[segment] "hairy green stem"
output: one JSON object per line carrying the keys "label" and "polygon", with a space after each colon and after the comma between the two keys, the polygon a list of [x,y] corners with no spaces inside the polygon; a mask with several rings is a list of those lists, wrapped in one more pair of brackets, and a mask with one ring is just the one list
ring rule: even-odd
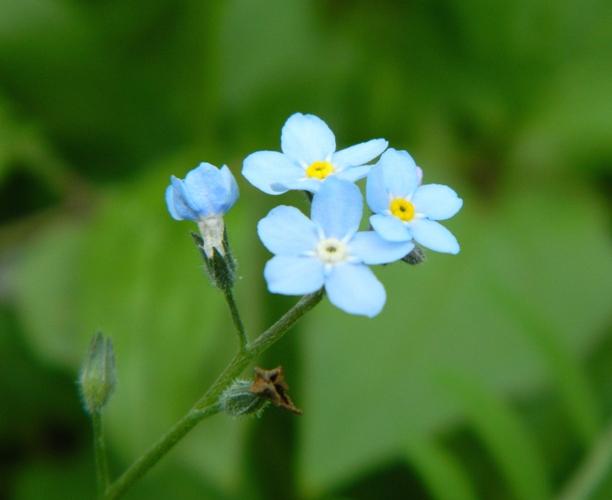
{"label": "hairy green stem", "polygon": [[214,404],[200,411],[191,410],[164,436],[146,453],[134,462],[131,466],[107,491],[105,499],[116,499],[121,497],[127,490],[131,486],[151,468],[200,421],[215,414],[219,411],[218,405]]}
{"label": "hairy green stem", "polygon": [[105,445],[102,424],[102,415],[100,410],[96,410],[91,413],[91,417],[93,426],[95,456],[98,490],[98,498],[103,499],[109,484],[109,478]]}
{"label": "hairy green stem", "polygon": [[249,350],[251,353],[251,357],[255,357],[266,350],[283,336],[285,332],[289,330],[301,317],[312,309],[322,300],[325,295],[325,288],[321,289],[313,293],[303,296],[298,303],[283,316],[271,327],[262,334],[249,345]]}
{"label": "hairy green stem", "polygon": [[[199,422],[219,412],[218,398],[221,393],[244,369],[253,358],[263,352],[282,337],[301,317],[317,305],[326,294],[322,289],[316,292],[302,297],[299,302],[272,326],[250,344],[245,341],[234,358],[217,379],[190,411],[163,437],[150,449],[132,464],[126,472],[113,484],[108,489],[104,498],[108,500],[120,498],[127,490],[131,486],[150,469]],[[238,315],[237,308],[235,310],[241,329],[243,325]],[[237,327],[240,336],[241,330]]]}
{"label": "hairy green stem", "polygon": [[570,480],[559,497],[559,500],[587,500],[594,497],[598,488],[607,477],[612,469],[612,420],[601,435],[596,441],[588,454],[585,458],[583,465],[579,468],[576,474]]}
{"label": "hairy green stem", "polygon": [[316,292],[306,295],[271,327],[263,333],[256,339],[240,350],[233,360],[217,379],[209,389],[195,405],[196,409],[203,408],[215,402],[219,395],[244,369],[252,359],[263,352],[280,339],[301,317],[312,309],[321,301],[325,293],[323,288]]}

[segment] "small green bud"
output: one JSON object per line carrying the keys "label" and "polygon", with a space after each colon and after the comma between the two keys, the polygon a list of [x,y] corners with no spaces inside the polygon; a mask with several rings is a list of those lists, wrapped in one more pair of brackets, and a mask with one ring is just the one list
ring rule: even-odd
{"label": "small green bud", "polygon": [[206,249],[204,239],[195,233],[190,233],[200,252],[205,264],[207,272],[214,286],[223,290],[228,290],[232,288],[234,284],[236,273],[236,265],[231,253],[226,231],[223,232],[223,246],[224,252],[222,253],[215,247],[210,250],[212,257]]}
{"label": "small green bud", "polygon": [[417,265],[425,261],[425,255],[422,248],[415,242],[415,245],[412,251],[402,258],[401,260],[411,265]]}
{"label": "small green bud", "polygon": [[105,338],[102,332],[98,331],[94,336],[91,342],[87,356],[82,366],[78,383],[86,411],[91,414],[99,411],[104,407],[108,400],[116,385],[115,365],[113,344],[111,338]]}
{"label": "small green bud", "polygon": [[248,416],[259,418],[265,409],[269,404],[269,400],[254,394],[250,391],[253,381],[236,380],[219,396],[219,402],[221,409],[231,417],[236,419]]}

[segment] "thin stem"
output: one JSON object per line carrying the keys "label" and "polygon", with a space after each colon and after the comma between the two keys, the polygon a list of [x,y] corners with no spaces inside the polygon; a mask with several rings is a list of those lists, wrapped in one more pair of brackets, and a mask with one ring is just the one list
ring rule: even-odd
{"label": "thin stem", "polygon": [[196,404],[194,408],[203,408],[214,402],[219,395],[244,369],[253,358],[263,352],[280,339],[301,317],[312,309],[321,301],[325,293],[323,288],[313,293],[303,296],[298,303],[276,322],[276,323],[238,353],[234,359],[221,374],[209,389]]}
{"label": "thin stem", "polygon": [[325,295],[325,288],[321,289],[313,293],[303,296],[301,300],[272,326],[262,334],[249,345],[249,349],[251,353],[251,357],[255,357],[266,350],[283,336],[285,332],[289,330],[300,318],[312,309],[322,300]]}
{"label": "thin stem", "polygon": [[229,308],[233,323],[239,338],[239,346],[241,351],[244,349],[248,342],[244,326],[241,319],[238,309],[233,296],[232,290],[229,288],[224,289],[224,295]]}
{"label": "thin stem", "polygon": [[559,500],[584,500],[593,498],[597,489],[606,478],[612,467],[612,422],[610,422],[585,459],[583,464],[568,484],[559,497]]}
{"label": "thin stem", "polygon": [[102,416],[101,411],[96,410],[91,413],[93,427],[95,456],[98,490],[98,498],[103,499],[109,484],[109,477],[107,464],[106,453],[102,424]]}
{"label": "thin stem", "polygon": [[129,468],[106,492],[105,500],[116,499],[123,495],[127,489],[150,469],[200,421],[213,415],[220,411],[217,401],[220,394],[244,369],[253,358],[264,351],[277,341],[305,314],[321,301],[324,296],[324,289],[305,296],[290,310],[273,325],[250,344],[245,343],[230,363],[217,379],[190,411],[162,438],[148,451],[133,463]]}
{"label": "thin stem", "polygon": [[192,409],[163,437],[146,453],[133,463],[130,467],[108,490],[104,498],[108,500],[120,498],[127,490],[131,486],[151,468],[200,421],[219,412],[219,406],[215,404],[200,411]]}

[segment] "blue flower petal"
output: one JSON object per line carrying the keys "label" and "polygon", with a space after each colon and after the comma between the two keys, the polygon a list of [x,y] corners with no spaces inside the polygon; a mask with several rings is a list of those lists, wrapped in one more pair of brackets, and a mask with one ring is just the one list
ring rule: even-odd
{"label": "blue flower petal", "polygon": [[227,213],[228,210],[235,204],[239,197],[239,189],[236,180],[231,171],[226,165],[223,165],[220,170],[223,181],[226,191],[226,199],[224,204],[223,202],[223,214]]}
{"label": "blue flower petal", "polygon": [[364,166],[350,167],[334,175],[340,179],[346,180],[350,182],[355,182],[367,176],[369,172],[372,167],[371,165],[362,165]]}
{"label": "blue flower petal", "polygon": [[396,217],[391,215],[375,214],[370,217],[370,224],[379,235],[384,239],[393,242],[398,242],[409,241],[413,238],[407,226]]}
{"label": "blue flower petal", "polygon": [[384,264],[394,262],[402,258],[412,251],[414,245],[411,240],[402,242],[392,242],[384,240],[376,233],[372,231],[366,232],[358,232],[350,241],[349,246],[351,255],[355,255],[362,262],[369,265],[376,264]]}
{"label": "blue flower petal", "polygon": [[308,250],[314,250],[319,238],[318,237],[317,226],[300,211],[296,207],[283,206],[279,206],[270,211],[268,215],[258,223],[258,234],[261,240],[268,250],[275,254],[289,256],[297,256]]}
{"label": "blue flower petal", "polygon": [[460,249],[458,242],[452,233],[442,225],[434,221],[426,219],[415,219],[410,224],[410,230],[414,239],[420,244],[435,251],[453,254],[457,254]]}
{"label": "blue flower petal", "polygon": [[350,314],[357,314],[372,317],[378,314],[382,309],[386,300],[386,293],[382,285],[371,270],[364,265],[347,263],[334,266],[330,274],[325,281],[325,288],[332,304]]}
{"label": "blue flower petal", "polygon": [[337,152],[333,154],[331,162],[339,169],[343,169],[347,167],[360,166],[369,162],[381,154],[388,147],[388,142],[383,139],[375,139],[355,145]]}
{"label": "blue flower petal", "polygon": [[428,219],[441,220],[447,219],[453,216],[459,211],[462,206],[463,202],[451,188],[444,185],[430,184],[419,187],[411,200],[417,212],[425,215]]}
{"label": "blue flower petal", "polygon": [[302,295],[315,292],[323,286],[324,282],[324,265],[317,259],[310,257],[276,256],[267,262],[264,271],[264,276],[267,282],[269,291],[273,293],[277,293],[287,295]]}
{"label": "blue flower petal", "polygon": [[194,221],[198,220],[201,214],[195,206],[182,180],[179,179],[174,176],[171,176],[171,186],[173,190],[174,213],[171,212],[172,217],[177,216],[177,220],[181,220],[185,219]]}
{"label": "blue flower petal", "polygon": [[281,138],[281,149],[283,153],[303,166],[308,166],[317,161],[329,161],[336,148],[334,133],[330,129],[321,119],[313,115],[304,115],[300,113],[296,113],[289,118],[282,129]]}
{"label": "blue flower petal", "polygon": [[319,189],[322,183],[321,179],[315,178],[311,178],[303,177],[305,178],[293,180],[285,183],[285,188],[293,190],[299,190],[308,191],[312,193],[316,193]]}
{"label": "blue flower petal", "polygon": [[266,151],[261,151],[251,154],[244,160],[242,173],[247,180],[254,186],[266,193],[275,195],[283,193],[288,190],[287,184],[304,177],[304,170],[293,162],[286,156],[280,152]]}
{"label": "blue flower petal", "polygon": [[358,187],[350,182],[341,180],[332,175],[322,183],[312,202],[311,219],[320,225],[326,237],[341,239],[347,236],[351,236],[358,230],[362,215],[363,205],[363,199]]}
{"label": "blue flower petal", "polygon": [[373,166],[368,175],[366,186],[366,196],[367,202],[372,211],[376,213],[381,213],[389,209],[390,203],[390,198],[385,185],[383,170],[380,162]]}
{"label": "blue flower petal", "polygon": [[405,151],[399,151],[389,148],[381,157],[377,165],[382,166],[385,187],[388,193],[394,197],[406,197],[411,195],[416,190],[419,181],[415,163],[411,156]]}
{"label": "blue flower petal", "polygon": [[166,190],[165,194],[166,204],[167,202],[167,207],[172,217],[176,220],[183,220],[176,211],[175,207],[174,194],[174,189],[172,185],[169,185]]}
{"label": "blue flower petal", "polygon": [[224,213],[222,209],[227,200],[227,192],[224,179],[218,168],[208,163],[203,162],[196,168],[192,170],[187,174],[183,183],[188,192],[193,204],[192,208],[196,209],[200,215],[218,215]]}

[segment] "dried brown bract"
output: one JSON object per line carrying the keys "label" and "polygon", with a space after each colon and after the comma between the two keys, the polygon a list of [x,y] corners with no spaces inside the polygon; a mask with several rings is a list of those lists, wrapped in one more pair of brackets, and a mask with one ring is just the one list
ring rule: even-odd
{"label": "dried brown bract", "polygon": [[267,398],[276,406],[300,415],[304,412],[296,407],[286,393],[289,388],[284,379],[284,375],[282,365],[272,370],[265,370],[255,366],[255,378],[253,383],[249,390],[249,392],[260,397]]}

